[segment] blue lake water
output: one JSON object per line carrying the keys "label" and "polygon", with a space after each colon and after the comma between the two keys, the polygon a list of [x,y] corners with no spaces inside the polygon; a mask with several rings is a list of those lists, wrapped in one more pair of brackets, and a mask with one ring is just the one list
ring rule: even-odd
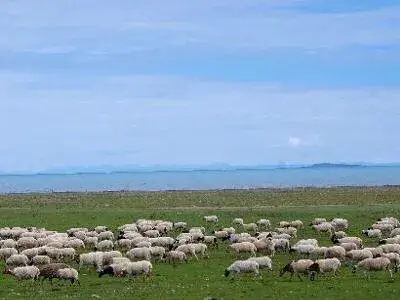
{"label": "blue lake water", "polygon": [[49,175],[0,175],[0,193],[54,192],[74,191],[109,191],[128,190],[132,191],[145,190],[149,191],[160,190],[186,190],[209,189],[235,189],[281,187],[313,186],[322,187],[326,186],[377,185],[400,185],[400,167],[368,167],[303,168],[295,169],[253,170],[207,171],[165,171],[99,174]]}

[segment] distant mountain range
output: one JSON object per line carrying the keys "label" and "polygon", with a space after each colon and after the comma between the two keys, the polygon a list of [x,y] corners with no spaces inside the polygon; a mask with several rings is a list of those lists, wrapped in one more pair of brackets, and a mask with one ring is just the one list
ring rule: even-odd
{"label": "distant mountain range", "polygon": [[400,167],[400,163],[326,163],[304,164],[284,164],[244,165],[217,164],[203,165],[150,165],[146,166],[138,165],[103,165],[84,167],[77,166],[73,167],[65,167],[48,169],[37,173],[25,172],[14,172],[0,173],[0,175],[45,175],[80,174],[130,173],[149,172],[169,172],[210,171],[223,171],[246,170],[263,170],[286,169],[299,169],[303,168],[312,169],[341,168],[374,167]]}

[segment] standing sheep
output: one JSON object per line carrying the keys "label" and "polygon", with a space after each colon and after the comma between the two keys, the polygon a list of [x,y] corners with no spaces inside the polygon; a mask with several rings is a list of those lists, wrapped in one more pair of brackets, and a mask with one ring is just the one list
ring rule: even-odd
{"label": "standing sheep", "polygon": [[253,273],[255,277],[259,276],[259,265],[256,261],[246,260],[237,260],[225,270],[225,277],[227,277],[231,274],[249,273]]}

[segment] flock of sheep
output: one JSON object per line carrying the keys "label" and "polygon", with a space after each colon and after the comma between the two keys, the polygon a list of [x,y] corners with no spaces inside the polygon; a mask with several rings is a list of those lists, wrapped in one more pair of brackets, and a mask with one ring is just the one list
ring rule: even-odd
{"label": "flock of sheep", "polygon": [[[54,278],[80,284],[78,270],[85,267],[95,268],[99,277],[106,275],[118,277],[129,276],[151,275],[153,271],[153,263],[166,261],[175,265],[189,260],[208,257],[211,248],[225,246],[236,254],[238,259],[225,269],[225,276],[235,276],[245,273],[251,273],[258,278],[261,269],[272,270],[274,256],[276,252],[289,253],[297,253],[301,258],[297,260],[292,259],[280,270],[280,276],[289,273],[302,279],[301,275],[309,276],[314,281],[318,275],[331,272],[335,275],[345,263],[351,264],[354,274],[358,269],[363,270],[366,275],[368,271],[387,271],[391,279],[400,264],[400,222],[394,217],[386,217],[378,220],[369,228],[361,232],[365,238],[375,238],[379,240],[377,247],[364,247],[362,238],[345,234],[350,224],[344,218],[335,218],[329,221],[324,218],[315,218],[310,225],[320,234],[330,235],[332,245],[320,246],[316,238],[302,239],[294,243],[298,232],[305,226],[301,220],[281,221],[278,227],[271,231],[271,222],[267,219],[261,219],[255,223],[245,223],[242,218],[234,218],[231,227],[218,229],[207,234],[204,226],[189,228],[186,222],[174,222],[159,220],[140,219],[133,223],[120,226],[114,233],[106,226],[98,226],[94,228],[71,228],[64,232],[51,231],[44,228],[28,227],[0,228],[0,260],[6,261],[3,273],[15,276],[18,280],[27,279],[49,279],[51,283]],[[204,223],[212,224],[215,229],[218,225],[218,217],[213,215],[202,218]],[[75,268],[70,265],[76,262]]]}

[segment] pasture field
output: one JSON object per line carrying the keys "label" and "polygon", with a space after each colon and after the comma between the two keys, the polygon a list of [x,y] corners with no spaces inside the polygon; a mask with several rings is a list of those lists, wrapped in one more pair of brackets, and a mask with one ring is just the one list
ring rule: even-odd
{"label": "pasture field", "polygon": [[[314,217],[344,217],[351,223],[347,234],[361,236],[361,230],[369,226],[379,217],[388,216],[400,217],[400,187],[343,187],[321,189],[313,188],[216,191],[71,193],[0,195],[0,227],[10,226],[28,226],[45,227],[51,230],[64,231],[72,227],[93,227],[97,225],[106,225],[115,230],[118,226],[132,222],[139,218],[159,219],[188,222],[189,226],[206,226],[208,234],[217,228],[231,225],[233,217],[242,217],[247,222],[256,221],[261,218],[270,219],[274,228],[280,220],[301,219],[306,226],[298,231],[298,238],[317,238],[321,246],[332,245],[327,234],[316,234],[308,225]],[[80,286],[71,286],[67,283],[57,283],[52,287],[48,282],[40,283],[31,281],[19,282],[10,275],[0,274],[0,299],[126,299],[203,299],[207,297],[218,299],[392,299],[400,299],[400,275],[396,273],[394,282],[389,282],[388,273],[378,272],[367,279],[360,273],[352,274],[348,266],[343,266],[338,277],[320,276],[317,281],[312,282],[305,277],[303,282],[297,278],[279,277],[279,271],[282,266],[298,256],[285,253],[276,255],[273,259],[273,272],[263,271],[261,279],[254,279],[250,274],[237,280],[228,279],[223,276],[224,270],[236,259],[236,255],[227,248],[227,243],[220,243],[219,247],[210,249],[208,258],[181,264],[175,268],[166,263],[154,263],[154,275],[149,279],[140,278],[133,280],[108,277],[98,278],[94,269],[80,269]],[[205,225],[201,218],[207,214],[216,214],[219,218],[219,225]],[[363,238],[365,245],[376,245],[378,240]],[[2,261],[0,269],[5,267]]]}

